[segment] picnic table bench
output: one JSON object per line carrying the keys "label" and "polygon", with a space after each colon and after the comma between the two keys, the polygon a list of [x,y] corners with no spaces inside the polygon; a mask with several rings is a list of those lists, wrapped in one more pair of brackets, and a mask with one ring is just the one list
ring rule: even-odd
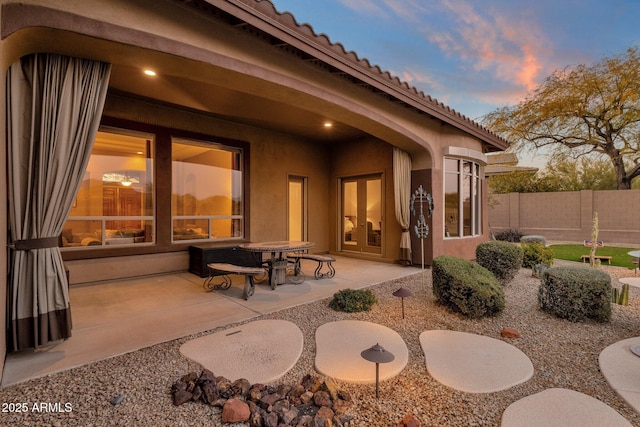
{"label": "picnic table bench", "polygon": [[[296,272],[300,272],[300,259],[306,259],[316,261],[318,264],[315,270],[314,275],[315,279],[320,279],[325,277],[330,278],[334,277],[335,273],[335,268],[331,265],[335,260],[333,256],[319,254],[299,253],[291,253],[287,255],[287,258],[293,260]],[[323,273],[321,271],[325,263],[326,263],[328,270],[327,272]]]}
{"label": "picnic table bench", "polygon": [[[211,291],[215,289],[225,290],[230,288],[232,281],[229,275],[233,274],[245,276],[245,280],[243,292],[244,299],[247,300],[255,292],[255,276],[266,275],[265,268],[241,266],[227,263],[210,263],[206,265],[209,269],[209,275],[204,281],[203,286],[207,291]],[[220,274],[222,275],[223,281],[217,284],[212,283],[215,277]]]}
{"label": "picnic table bench", "polygon": [[[607,264],[611,264],[612,256],[598,255],[594,255],[594,258],[597,259],[601,260],[605,260],[609,263]],[[583,263],[590,259],[590,255],[582,255],[581,258]]]}

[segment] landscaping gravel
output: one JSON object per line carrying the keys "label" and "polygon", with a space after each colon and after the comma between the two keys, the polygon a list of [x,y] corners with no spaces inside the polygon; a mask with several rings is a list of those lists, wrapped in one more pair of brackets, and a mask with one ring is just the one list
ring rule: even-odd
{"label": "landscaping gravel", "polygon": [[[405,369],[397,376],[380,384],[380,399],[375,399],[375,386],[337,382],[341,388],[351,394],[354,404],[349,413],[354,416],[351,426],[395,426],[408,413],[413,414],[422,426],[497,426],[506,407],[522,398],[549,388],[566,388],[587,394],[609,405],[636,426],[640,426],[640,418],[614,391],[599,372],[598,356],[605,347],[620,340],[638,336],[640,329],[640,289],[631,287],[629,306],[614,305],[610,323],[574,323],[556,318],[541,311],[537,304],[538,279],[532,277],[530,270],[522,269],[505,288],[506,308],[498,317],[475,320],[456,315],[436,304],[431,289],[430,271],[370,287],[379,300],[369,313],[337,313],[328,307],[328,299],[295,307],[260,317],[293,321],[304,333],[304,351],[296,365],[278,383],[295,383],[308,373],[314,374],[315,330],[325,322],[349,319],[374,322],[396,330],[406,341],[409,351],[409,360]],[[220,409],[200,403],[188,403],[177,407],[172,404],[170,389],[173,382],[190,371],[201,372],[201,367],[182,356],[178,348],[185,342],[205,333],[165,343],[0,390],[3,406],[0,425],[32,426],[220,426]],[[510,342],[528,355],[534,366],[534,375],[529,381],[501,392],[482,394],[465,393],[443,386],[428,375],[419,339],[420,332],[432,329],[446,329],[480,334]],[[401,301],[390,294],[400,287],[410,289],[415,295],[405,299],[405,320],[401,315]],[[612,285],[620,287],[617,277],[629,276],[629,270],[602,267],[613,276]],[[518,339],[500,338],[502,327],[516,328],[523,335]],[[248,424],[226,424],[230,426],[244,426]],[[226,329],[234,324],[207,333]]]}

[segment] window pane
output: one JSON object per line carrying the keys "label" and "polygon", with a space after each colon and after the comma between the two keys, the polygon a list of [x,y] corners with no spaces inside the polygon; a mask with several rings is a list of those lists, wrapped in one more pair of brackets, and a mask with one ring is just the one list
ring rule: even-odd
{"label": "window pane", "polygon": [[243,178],[241,168],[241,151],[235,148],[209,143],[174,138],[172,145],[172,197],[173,241],[243,237],[242,222],[243,203],[242,198]]}
{"label": "window pane", "polygon": [[[153,242],[154,223],[153,144],[153,135],[127,131],[104,127],[97,134],[86,172],[71,210],[69,220],[64,227],[68,238],[63,239],[63,247],[85,246],[76,244],[79,239],[88,237],[89,233],[101,245],[147,243]],[[97,242],[92,242],[91,246],[98,246]],[[89,239],[84,239],[84,243],[89,243]]]}
{"label": "window pane", "polygon": [[468,175],[463,175],[463,187],[462,192],[463,200],[462,199],[463,206],[463,235],[466,236],[472,235],[472,205],[471,207],[472,199],[471,194],[472,188],[471,190],[472,177]]}
{"label": "window pane", "polygon": [[455,237],[459,236],[459,217],[460,213],[459,200],[459,174],[455,173],[445,173],[445,223],[444,227],[445,237]]}

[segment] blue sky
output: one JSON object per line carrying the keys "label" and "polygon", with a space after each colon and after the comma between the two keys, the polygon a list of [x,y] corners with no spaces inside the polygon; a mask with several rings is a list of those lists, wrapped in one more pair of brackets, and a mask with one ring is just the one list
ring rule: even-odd
{"label": "blue sky", "polygon": [[604,57],[620,53],[629,47],[640,45],[640,0],[382,0],[271,0],[279,12],[291,12],[299,23],[309,23],[317,34],[325,33],[333,43],[339,42],[348,50],[354,50],[360,58],[367,58],[372,65],[377,65],[470,118],[477,119],[500,106],[516,104],[555,70],[578,64],[591,64]]}

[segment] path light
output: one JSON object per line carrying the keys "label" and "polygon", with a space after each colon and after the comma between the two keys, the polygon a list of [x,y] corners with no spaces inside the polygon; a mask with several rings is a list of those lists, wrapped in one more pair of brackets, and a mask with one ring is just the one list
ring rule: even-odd
{"label": "path light", "polygon": [[413,293],[409,290],[402,287],[392,293],[392,295],[396,297],[400,297],[402,302],[402,316],[403,320],[405,318],[404,303],[404,299],[405,297],[409,297],[413,295]]}
{"label": "path light", "polygon": [[377,344],[372,347],[361,352],[361,355],[365,360],[376,363],[376,398],[379,398],[379,363],[386,363],[390,362],[394,360],[394,355],[385,349],[377,343]]}

